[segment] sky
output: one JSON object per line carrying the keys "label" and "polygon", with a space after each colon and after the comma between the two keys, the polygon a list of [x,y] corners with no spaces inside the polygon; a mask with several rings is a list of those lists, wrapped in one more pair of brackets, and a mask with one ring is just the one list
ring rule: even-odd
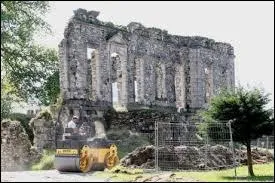
{"label": "sky", "polygon": [[235,56],[235,82],[244,86],[257,87],[263,88],[266,93],[270,93],[272,101],[267,105],[274,108],[274,2],[206,2],[166,1],[154,2],[142,1],[129,2],[107,1],[50,1],[51,9],[45,17],[45,20],[50,24],[53,31],[53,35],[44,35],[36,37],[36,41],[41,44],[53,48],[58,48],[58,44],[62,40],[65,27],[70,19],[73,15],[73,10],[80,8],[91,10],[100,11],[98,19],[102,21],[110,21],[117,25],[122,25],[126,26],[131,22],[140,22],[146,27],[154,27],[167,30],[169,34],[185,36],[198,36],[207,37],[219,42],[225,42],[230,43],[234,48]]}

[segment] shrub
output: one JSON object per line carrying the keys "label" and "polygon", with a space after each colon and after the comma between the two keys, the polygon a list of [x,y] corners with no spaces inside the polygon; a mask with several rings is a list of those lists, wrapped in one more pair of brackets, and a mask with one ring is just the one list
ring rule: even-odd
{"label": "shrub", "polygon": [[129,130],[127,129],[111,129],[113,130],[109,130],[106,135],[108,139],[115,141],[116,145],[118,149],[118,155],[120,159],[124,157],[126,155],[131,152],[136,148],[140,146],[147,145],[149,145],[150,144],[149,139],[141,135],[137,134],[131,134]]}
{"label": "shrub", "polygon": [[44,150],[43,153],[42,157],[39,162],[31,166],[31,170],[45,170],[54,169],[54,165],[55,151],[51,150]]}

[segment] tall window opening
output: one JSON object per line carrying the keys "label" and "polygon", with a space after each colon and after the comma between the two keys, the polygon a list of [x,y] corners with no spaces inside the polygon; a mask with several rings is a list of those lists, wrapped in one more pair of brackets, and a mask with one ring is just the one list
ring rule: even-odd
{"label": "tall window opening", "polygon": [[134,80],[134,101],[137,102],[138,102],[138,91],[137,82],[138,81]]}
{"label": "tall window opening", "polygon": [[112,83],[112,99],[113,105],[118,104],[118,91],[117,82],[113,82],[115,83]]}
{"label": "tall window opening", "polygon": [[87,50],[87,59],[92,59],[93,56],[91,55],[94,55],[95,49],[91,48],[88,47]]}

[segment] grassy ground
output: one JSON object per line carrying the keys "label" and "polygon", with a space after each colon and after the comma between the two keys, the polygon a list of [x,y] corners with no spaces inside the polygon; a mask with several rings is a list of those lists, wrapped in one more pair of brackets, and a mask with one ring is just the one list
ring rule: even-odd
{"label": "grassy ground", "polygon": [[42,157],[39,162],[33,165],[32,165],[30,169],[33,170],[45,170],[54,169],[54,163],[55,151],[44,150],[43,153]]}
{"label": "grassy ground", "polygon": [[[248,171],[247,166],[242,166],[237,168],[237,178],[234,177],[234,169],[223,170],[219,171],[212,171],[190,172],[178,172],[180,171],[174,172],[175,176],[171,179],[166,181],[179,181],[183,178],[187,178],[204,182],[223,182],[246,181],[244,182],[251,181],[261,181],[259,182],[268,181],[274,181],[274,163],[269,163],[267,164],[259,164],[253,166],[255,176],[253,177],[248,176]],[[112,181],[135,181],[136,179],[141,177],[146,178],[154,176],[157,173],[145,173],[137,169],[133,170],[129,169],[123,169],[116,174],[114,170],[110,171],[98,172],[95,174],[99,177],[108,177]],[[164,172],[158,173],[163,174]]]}
{"label": "grassy ground", "polygon": [[273,163],[253,165],[253,168],[255,176],[253,177],[248,176],[248,170],[247,166],[242,166],[237,168],[237,178],[234,177],[234,169],[231,169],[219,171],[198,172],[176,172],[176,176],[179,177],[188,177],[198,179],[202,181],[214,182],[229,181],[272,181],[274,178],[274,161]]}

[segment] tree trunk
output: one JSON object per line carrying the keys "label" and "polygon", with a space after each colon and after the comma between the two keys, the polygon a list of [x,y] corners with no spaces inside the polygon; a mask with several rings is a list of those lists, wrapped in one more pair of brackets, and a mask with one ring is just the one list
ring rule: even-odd
{"label": "tree trunk", "polygon": [[248,143],[247,144],[247,158],[248,172],[250,176],[254,176],[253,168],[252,161],[251,150],[251,146],[250,142]]}

